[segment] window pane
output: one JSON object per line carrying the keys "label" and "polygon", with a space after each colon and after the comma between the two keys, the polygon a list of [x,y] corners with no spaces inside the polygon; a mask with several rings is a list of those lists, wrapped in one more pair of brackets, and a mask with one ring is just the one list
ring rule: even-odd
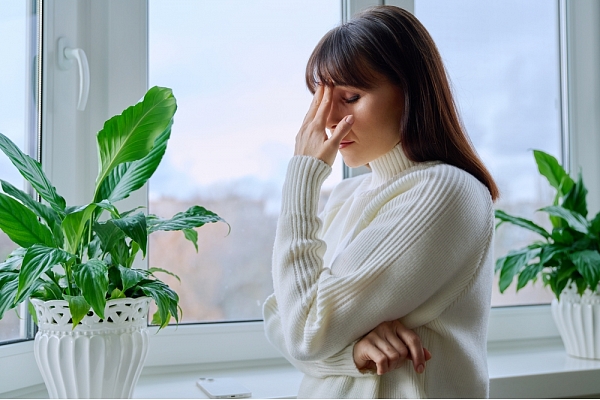
{"label": "window pane", "polygon": [[[558,18],[556,2],[545,0],[445,0],[415,0],[415,13],[432,35],[444,59],[463,121],[475,146],[499,185],[502,196],[495,207],[535,221],[549,228],[544,214],[534,211],[552,203],[553,193],[547,182],[539,176],[531,149],[539,149],[554,155],[560,160],[561,151]],[[492,302],[494,306],[549,303],[552,298],[551,292],[538,282],[523,289],[516,294],[514,284],[500,295],[496,279]],[[510,250],[521,247],[539,239],[535,234],[530,234],[521,229],[504,226],[496,234],[495,255],[500,258]]]}
{"label": "window pane", "polygon": [[[149,24],[150,84],[171,87],[178,101],[178,109],[167,153],[150,184],[150,212],[166,218],[197,203],[217,213],[231,224],[231,234],[224,223],[199,228],[198,254],[181,233],[158,232],[151,235],[149,265],[171,270],[181,276],[181,284],[169,276],[164,279],[180,294],[184,322],[249,320],[262,318],[261,304],[272,291],[271,255],[280,203],[280,194],[288,160],[293,154],[295,137],[312,97],[304,85],[304,69],[311,51],[325,32],[340,22],[341,12],[340,0],[250,1],[192,1],[150,0]],[[326,185],[325,192],[342,179],[341,159]]]}
{"label": "window pane", "polygon": [[[11,56],[3,58],[0,76],[0,111],[0,131],[23,149],[25,148],[26,114],[27,69],[26,65],[27,51],[26,17],[27,13],[27,2],[18,1],[16,2],[0,2],[0,54]],[[6,312],[0,323],[0,342],[24,338],[20,321],[14,310]],[[0,179],[5,180],[20,188],[24,187],[22,178],[4,154],[0,151]],[[5,260],[9,254],[16,247],[4,233],[0,231],[0,260]]]}

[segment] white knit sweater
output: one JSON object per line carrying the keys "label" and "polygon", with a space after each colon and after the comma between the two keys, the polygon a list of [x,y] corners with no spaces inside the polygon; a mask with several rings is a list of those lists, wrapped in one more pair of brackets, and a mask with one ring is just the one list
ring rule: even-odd
{"label": "white knit sweater", "polygon": [[[465,171],[439,162],[414,163],[405,156],[399,145],[370,164],[373,173],[342,181],[334,190],[321,217],[316,216],[320,188],[332,169],[322,161],[306,156],[296,156],[290,161],[284,186],[282,210],[278,224],[273,257],[274,294],[265,301],[264,314],[266,335],[272,344],[305,375],[298,397],[335,398],[363,398],[488,397],[486,339],[493,273],[492,247],[493,233],[493,213],[491,197],[486,187]],[[416,332],[432,355],[423,374],[416,374],[410,360],[403,367],[380,376],[358,371],[353,360],[353,345],[381,322],[397,319]]]}

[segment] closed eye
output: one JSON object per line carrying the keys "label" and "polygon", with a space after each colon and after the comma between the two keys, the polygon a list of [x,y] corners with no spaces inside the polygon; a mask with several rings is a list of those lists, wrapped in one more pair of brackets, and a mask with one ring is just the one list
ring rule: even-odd
{"label": "closed eye", "polygon": [[359,95],[355,95],[353,96],[348,98],[344,98],[344,101],[349,104],[354,103],[359,100],[360,96]]}

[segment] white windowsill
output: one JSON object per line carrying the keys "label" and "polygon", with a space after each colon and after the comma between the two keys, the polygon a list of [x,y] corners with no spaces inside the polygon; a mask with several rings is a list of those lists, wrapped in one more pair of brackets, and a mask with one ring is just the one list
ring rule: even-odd
{"label": "white windowsill", "polygon": [[[579,359],[567,356],[559,339],[542,340],[505,343],[495,343],[490,347],[488,361],[490,377],[490,398],[527,398],[582,397],[600,394],[600,361]],[[294,398],[303,375],[283,359],[271,359],[231,363],[214,363],[210,365],[197,365],[162,367],[146,367],[135,390],[134,398],[207,398],[195,383],[198,377],[233,377],[252,391],[254,398]],[[42,384],[32,387],[2,394],[1,397],[41,397],[48,396]]]}

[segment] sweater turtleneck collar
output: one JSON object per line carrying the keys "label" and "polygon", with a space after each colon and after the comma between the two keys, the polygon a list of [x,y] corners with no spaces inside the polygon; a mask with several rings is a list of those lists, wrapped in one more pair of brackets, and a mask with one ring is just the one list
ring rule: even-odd
{"label": "sweater turtleneck collar", "polygon": [[398,174],[411,167],[417,165],[417,163],[410,160],[404,152],[400,144],[398,144],[389,152],[369,163],[372,173],[371,177],[370,188],[374,188],[379,186]]}

